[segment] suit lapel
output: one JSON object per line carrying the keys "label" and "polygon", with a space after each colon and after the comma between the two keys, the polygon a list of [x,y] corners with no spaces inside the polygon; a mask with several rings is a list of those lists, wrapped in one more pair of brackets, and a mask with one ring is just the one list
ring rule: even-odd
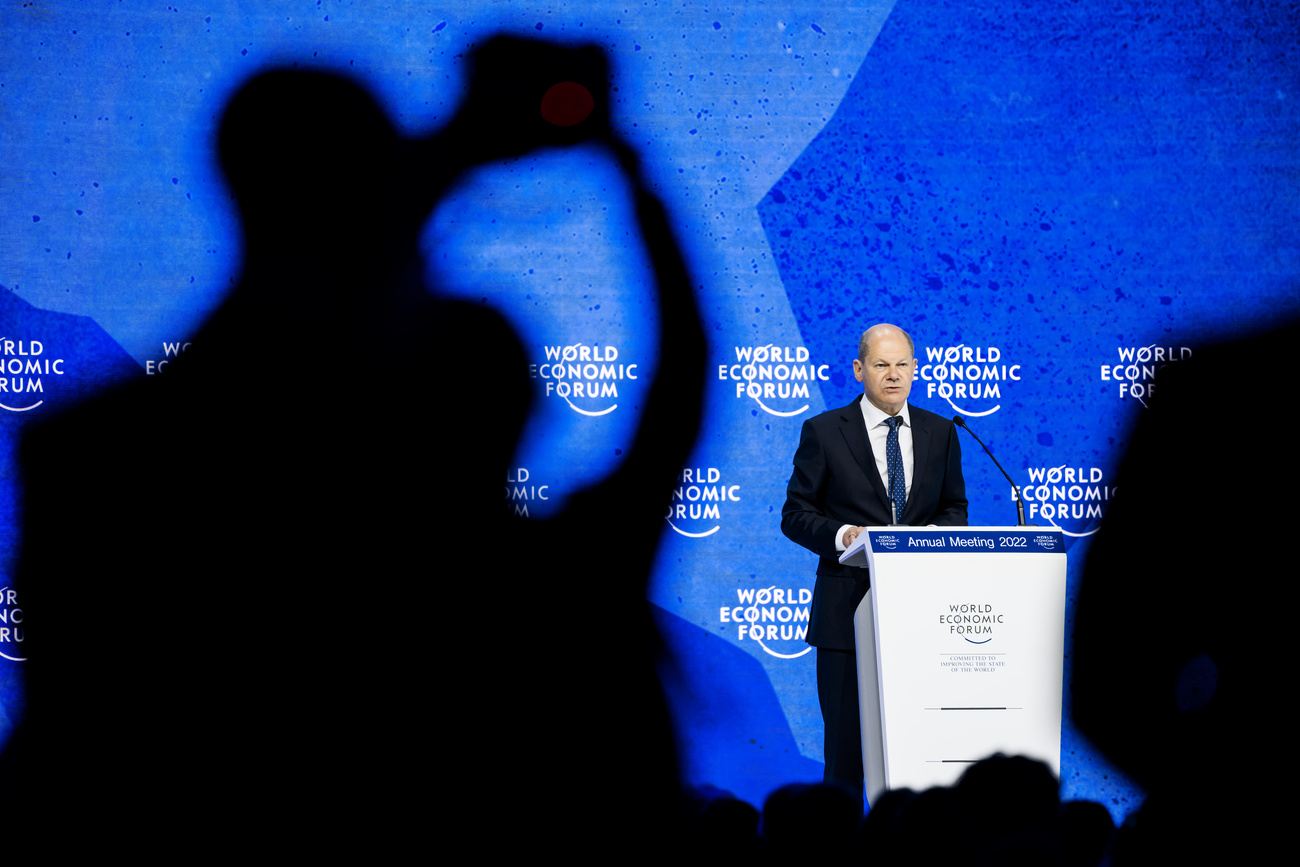
{"label": "suit lapel", "polygon": [[913,476],[911,480],[911,494],[906,505],[905,513],[909,513],[914,503],[918,501],[917,494],[921,481],[924,477],[933,448],[933,438],[934,428],[929,417],[925,414],[917,411],[916,407],[910,407],[909,413],[912,429],[913,451]]}
{"label": "suit lapel", "polygon": [[841,411],[841,432],[851,455],[861,470],[871,488],[875,493],[886,514],[889,514],[889,497],[881,478],[866,430],[862,410],[858,402],[865,398],[860,397]]}

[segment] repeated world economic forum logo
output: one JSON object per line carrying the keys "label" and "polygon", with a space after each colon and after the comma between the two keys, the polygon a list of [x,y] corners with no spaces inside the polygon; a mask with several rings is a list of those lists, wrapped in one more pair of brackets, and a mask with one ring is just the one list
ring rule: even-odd
{"label": "repeated world economic forum logo", "polygon": [[1105,472],[1101,467],[1060,465],[1056,467],[1028,467],[1029,483],[1020,486],[1020,497],[1024,504],[1026,521],[1033,523],[1044,521],[1062,531],[1064,535],[1078,538],[1095,534],[1099,528],[1105,511],[1114,493],[1114,488],[1106,482]]}
{"label": "repeated world economic forum logo", "polygon": [[812,596],[810,588],[782,588],[774,585],[766,588],[737,588],[736,604],[720,605],[720,622],[724,629],[736,628],[737,642],[754,641],[769,655],[784,659],[796,659],[806,654],[812,649],[806,642]]}
{"label": "repeated world economic forum logo", "polygon": [[679,534],[691,538],[702,538],[710,536],[719,531],[724,514],[723,509],[730,504],[740,502],[740,485],[730,484],[718,467],[681,469],[673,490],[665,519],[672,529]]}
{"label": "repeated world economic forum logo", "polygon": [[0,656],[12,661],[21,662],[26,661],[26,657],[22,652],[21,645],[24,640],[23,611],[18,604],[16,591],[9,586],[0,587]]}
{"label": "repeated world economic forum logo", "polygon": [[549,493],[550,485],[537,483],[532,477],[530,470],[524,466],[507,470],[505,489],[505,498],[508,504],[508,508],[516,517],[536,517],[530,513],[530,504],[535,508],[544,508],[550,498]]}
{"label": "repeated world economic forum logo", "polygon": [[735,362],[718,365],[718,380],[734,383],[736,399],[752,400],[766,413],[780,417],[790,417],[800,415],[809,409],[811,399],[810,386],[820,381],[829,381],[829,365],[813,363],[807,348],[802,346],[786,347],[771,344],[760,346],[734,346]]}
{"label": "repeated world economic forum logo", "polygon": [[50,379],[65,376],[65,359],[52,357],[41,340],[0,337],[0,407],[11,412],[25,412],[35,409],[44,403],[47,395],[47,386]]}
{"label": "repeated world economic forum logo", "polygon": [[1118,363],[1113,359],[1099,366],[1100,382],[1114,382],[1117,396],[1122,400],[1132,397],[1144,406],[1154,390],[1154,380],[1159,370],[1170,363],[1185,360],[1192,356],[1192,348],[1185,346],[1161,346],[1154,344],[1144,347],[1116,347]]}
{"label": "repeated world economic forum logo", "polygon": [[598,417],[614,412],[618,408],[619,384],[638,379],[638,364],[622,360],[618,346],[576,343],[568,346],[552,345],[543,346],[544,362],[529,364],[529,377],[544,381],[544,397],[559,397],[575,412],[585,416]]}
{"label": "repeated world economic forum logo", "polygon": [[191,341],[164,341],[162,345],[163,357],[159,359],[146,359],[145,372],[149,376],[165,374],[169,366],[184,353],[188,352],[192,345]]}
{"label": "repeated world economic forum logo", "polygon": [[925,384],[925,398],[942,398],[959,414],[970,417],[988,416],[1000,409],[1005,389],[1011,388],[1021,380],[1021,364],[1007,362],[998,346],[980,346],[960,345],[947,347],[925,347],[925,358],[916,371],[916,378]]}

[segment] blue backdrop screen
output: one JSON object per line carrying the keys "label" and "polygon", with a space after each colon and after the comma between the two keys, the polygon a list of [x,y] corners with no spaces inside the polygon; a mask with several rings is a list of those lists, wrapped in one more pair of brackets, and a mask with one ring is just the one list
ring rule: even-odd
{"label": "blue backdrop screen", "polygon": [[[482,3],[227,2],[205,10],[125,0],[110,4],[4,2],[0,7],[0,353],[0,731],[21,717],[24,610],[11,585],[21,526],[14,446],[26,424],[126,377],[161,376],[238,279],[241,255],[237,216],[214,159],[213,128],[227,97],[259,70],[290,63],[345,71],[365,83],[405,135],[428,135],[452,117],[464,96],[464,52],[496,31],[605,46],[613,63],[613,124],[641,153],[693,272],[711,346],[704,428],[666,517],[649,597],[677,662],[670,686],[690,781],[717,784],[757,803],[777,784],[821,778],[821,722],[805,629],[816,558],[780,535],[779,516],[802,421],[861,392],[850,373],[860,331],[881,320],[904,326],[917,341],[916,406],[967,417],[1022,486],[1029,520],[1061,527],[1067,540],[1071,600],[1089,544],[1115,494],[1114,470],[1158,369],[1215,339],[1295,313],[1300,262],[1300,159],[1297,155],[1297,14],[1289,2],[942,2],[727,4]],[[502,489],[517,514],[543,518],[620,461],[656,367],[653,289],[622,174],[601,150],[578,146],[488,166],[463,179],[431,217],[422,236],[430,285],[496,306],[525,342],[538,406]],[[1063,742],[1064,795],[1101,800],[1123,815],[1141,796],[1066,724]],[[963,456],[973,524],[1015,523],[1011,491],[970,440]],[[487,389],[470,358],[453,358],[422,398],[452,408],[461,389]],[[776,629],[751,630],[744,613],[756,605],[777,611]],[[606,652],[608,644],[569,641],[553,655]],[[1169,504],[1195,521],[1212,512],[1206,504]],[[274,388],[275,347],[258,347]],[[591,631],[618,636],[620,611]]]}

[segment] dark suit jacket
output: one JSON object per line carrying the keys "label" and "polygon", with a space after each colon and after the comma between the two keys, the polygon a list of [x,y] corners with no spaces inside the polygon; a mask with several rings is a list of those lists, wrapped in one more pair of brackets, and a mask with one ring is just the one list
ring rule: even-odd
{"label": "dark suit jacket", "polygon": [[[788,538],[820,555],[807,641],[817,647],[848,650],[854,647],[853,613],[870,585],[867,569],[839,565],[835,536],[841,525],[878,526],[890,524],[889,499],[873,455],[859,403],[861,396],[848,406],[820,414],[804,423],[782,514],[782,530]],[[907,525],[966,526],[967,507],[957,430],[950,420],[911,405],[909,412],[912,429],[914,466],[911,490],[900,522]]]}

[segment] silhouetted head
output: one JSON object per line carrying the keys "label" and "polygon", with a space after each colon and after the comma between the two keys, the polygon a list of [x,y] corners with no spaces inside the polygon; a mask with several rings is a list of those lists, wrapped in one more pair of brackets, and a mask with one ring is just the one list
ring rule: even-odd
{"label": "silhouetted head", "polygon": [[282,69],[260,74],[242,87],[227,106],[218,131],[218,148],[224,171],[238,202],[250,245],[271,241],[294,248],[326,249],[341,243],[356,251],[359,243],[382,238],[382,226],[391,218],[397,166],[397,134],[375,101],[358,84],[329,72]]}
{"label": "silhouetted head", "polygon": [[[824,855],[831,853],[842,857],[847,851],[861,815],[861,803],[856,796],[835,783],[787,784],[770,793],[764,803],[761,818],[763,836],[777,860],[785,860],[781,856],[796,857],[801,853],[816,851]],[[839,858],[826,857],[831,862]]]}
{"label": "silhouetted head", "polygon": [[1022,756],[1009,756],[999,753],[978,762],[966,769],[956,786],[957,790],[980,805],[996,805],[998,818],[986,817],[988,824],[1047,826],[1053,822],[1059,805],[1059,783],[1049,767],[1042,761]]}

